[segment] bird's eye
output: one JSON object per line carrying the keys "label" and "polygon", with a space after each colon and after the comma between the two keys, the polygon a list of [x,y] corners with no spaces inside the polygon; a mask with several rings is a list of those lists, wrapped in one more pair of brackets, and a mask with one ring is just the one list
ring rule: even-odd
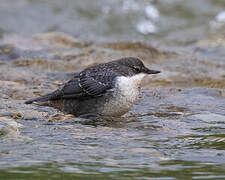
{"label": "bird's eye", "polygon": [[135,66],[133,67],[136,72],[140,72],[141,70],[142,69],[138,66]]}

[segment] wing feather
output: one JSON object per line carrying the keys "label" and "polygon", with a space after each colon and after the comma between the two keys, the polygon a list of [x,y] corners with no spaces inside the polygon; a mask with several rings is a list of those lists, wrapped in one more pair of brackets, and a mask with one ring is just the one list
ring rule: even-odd
{"label": "wing feather", "polygon": [[107,79],[105,76],[103,79],[102,75],[94,76],[92,76],[94,77],[85,75],[80,77],[80,87],[86,92],[90,95],[93,96],[98,96],[102,94],[108,90],[108,89],[112,88],[112,82],[107,80]]}

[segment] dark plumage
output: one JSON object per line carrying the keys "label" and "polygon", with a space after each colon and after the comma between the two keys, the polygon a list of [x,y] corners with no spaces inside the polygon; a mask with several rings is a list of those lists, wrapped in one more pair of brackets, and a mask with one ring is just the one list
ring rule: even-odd
{"label": "dark plumage", "polygon": [[[137,58],[130,57],[128,58],[124,58],[106,63],[90,67],[85,69],[76,75],[69,81],[65,85],[53,92],[37,98],[29,100],[24,103],[29,104],[34,102],[38,102],[46,105],[55,107],[65,112],[77,115],[93,114],[102,115],[113,115],[113,113],[104,113],[105,107],[103,107],[111,101],[112,97],[115,99],[115,91],[121,91],[116,88],[117,82],[118,77],[130,77],[134,76],[139,73],[150,74],[155,74],[160,72],[158,71],[150,70],[143,65],[142,61]],[[117,114],[121,115],[125,113],[122,112]]]}

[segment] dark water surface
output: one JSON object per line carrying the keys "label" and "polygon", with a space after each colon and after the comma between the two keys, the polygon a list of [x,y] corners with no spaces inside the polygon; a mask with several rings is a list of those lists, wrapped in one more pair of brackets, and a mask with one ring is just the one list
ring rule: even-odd
{"label": "dark water surface", "polygon": [[[10,180],[49,179],[195,179],[225,179],[225,2],[221,0],[161,0],[157,1],[113,0],[84,0],[80,1],[66,0],[43,1],[39,0],[0,0],[0,175],[0,179]],[[95,63],[100,63],[119,58],[124,56],[138,56],[149,66],[154,69],[160,69],[162,73],[145,79],[143,83],[142,98],[126,116],[121,118],[93,121],[73,117],[63,114],[52,108],[24,104],[24,100],[50,92],[68,80],[73,73]]]}

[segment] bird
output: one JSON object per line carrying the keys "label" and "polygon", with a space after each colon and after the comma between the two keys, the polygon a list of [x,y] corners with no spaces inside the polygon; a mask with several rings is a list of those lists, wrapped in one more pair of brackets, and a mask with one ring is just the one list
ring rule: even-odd
{"label": "bird", "polygon": [[140,59],[135,57],[124,57],[119,59],[104,63],[88,67],[82,71],[78,73],[74,74],[72,78],[62,86],[56,90],[50,93],[37,98],[25,101],[25,104],[30,104],[34,103],[39,105],[50,106],[55,108],[65,113],[72,114],[78,117],[105,116],[120,117],[127,113],[138,100],[140,95],[140,88],[142,79],[147,75],[161,73],[157,70],[152,70],[146,67]]}

